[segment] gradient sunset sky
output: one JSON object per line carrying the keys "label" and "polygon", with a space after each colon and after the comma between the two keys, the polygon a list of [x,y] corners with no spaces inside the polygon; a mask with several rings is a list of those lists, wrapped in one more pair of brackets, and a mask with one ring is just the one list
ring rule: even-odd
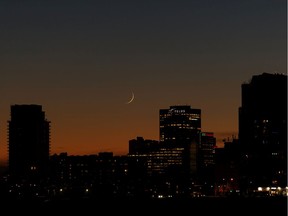
{"label": "gradient sunset sky", "polygon": [[[218,140],[238,134],[238,109],[241,103],[241,84],[250,80],[252,76],[264,73],[287,73],[287,9],[286,0],[241,0],[237,1],[225,0],[162,0],[122,1],[118,0],[48,1],[24,1],[2,0],[0,4],[0,59],[1,63],[0,96],[0,160],[7,160],[7,122],[10,118],[10,104],[41,104],[51,125],[51,154],[65,152],[71,155],[96,154],[101,151],[113,151],[115,155],[128,153],[128,141],[142,135],[146,139],[159,139],[159,109],[165,109],[172,105],[189,105],[202,111],[202,131],[214,132]],[[132,91],[135,95],[135,100],[129,104],[125,104],[131,97]]]}

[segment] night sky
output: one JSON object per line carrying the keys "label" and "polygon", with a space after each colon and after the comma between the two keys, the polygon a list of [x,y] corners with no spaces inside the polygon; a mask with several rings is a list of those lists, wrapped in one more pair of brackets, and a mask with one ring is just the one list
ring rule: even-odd
{"label": "night sky", "polygon": [[[63,152],[70,154],[96,154],[101,151],[113,151],[115,155],[128,153],[128,141],[142,135],[146,139],[159,139],[159,109],[165,109],[172,105],[188,105],[202,111],[202,131],[214,132],[218,141],[238,134],[238,109],[241,103],[241,84],[250,80],[252,76],[264,73],[287,73],[287,45],[286,41],[287,11],[286,0],[243,0],[239,1],[223,0],[173,0],[121,1],[117,0],[57,1],[25,1],[1,0],[0,5],[0,60],[1,64],[0,95],[0,160],[7,160],[7,122],[10,118],[10,104],[41,104],[51,125],[51,154]],[[132,103],[126,104],[131,98],[132,92],[136,95]]]}

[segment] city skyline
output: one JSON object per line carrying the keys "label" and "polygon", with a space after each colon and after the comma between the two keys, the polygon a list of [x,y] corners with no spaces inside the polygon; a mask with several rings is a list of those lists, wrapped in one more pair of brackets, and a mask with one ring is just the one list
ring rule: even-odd
{"label": "city skyline", "polygon": [[[241,101],[241,84],[264,72],[273,73],[287,73],[286,34],[286,1],[255,0],[247,2],[232,2],[222,1],[205,3],[180,1],[176,4],[172,1],[122,4],[116,1],[110,1],[106,3],[78,3],[71,1],[68,6],[64,2],[34,3],[0,3],[1,19],[6,21],[0,24],[3,31],[0,37],[2,64],[0,86],[1,97],[0,104],[0,161],[7,161],[7,127],[10,105],[17,104],[42,104],[51,125],[51,154],[65,151],[71,154],[95,154],[102,151],[111,151],[117,154],[128,154],[128,141],[138,136],[159,141],[159,123],[158,110],[174,105],[185,104],[202,111],[202,131],[213,132],[219,143],[224,138],[238,135],[238,111]],[[126,104],[131,98],[131,91],[136,98],[131,103]]]}
{"label": "city skyline", "polygon": [[190,200],[207,197],[218,199],[231,197],[265,199],[288,197],[287,173],[287,75],[263,73],[252,77],[251,81],[241,85],[241,107],[239,107],[239,138],[225,141],[223,148],[217,148],[213,132],[203,132],[201,126],[202,118],[200,109],[194,109],[186,105],[171,106],[167,109],[159,109],[159,124],[160,140],[151,140],[138,137],[129,141],[129,154],[120,156],[110,152],[99,152],[99,154],[79,155],[70,155],[66,152],[50,155],[50,121],[46,118],[46,114],[41,105],[12,105],[8,131],[9,135],[9,165],[0,180],[0,190],[2,195],[11,201],[18,199],[23,201],[31,199],[48,202],[80,199],[93,200],[122,199],[169,200]]}

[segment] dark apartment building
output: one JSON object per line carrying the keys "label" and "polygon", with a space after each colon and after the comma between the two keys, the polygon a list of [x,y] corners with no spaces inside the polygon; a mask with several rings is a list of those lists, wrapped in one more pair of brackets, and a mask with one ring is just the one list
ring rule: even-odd
{"label": "dark apartment building", "polygon": [[240,162],[239,140],[233,137],[232,139],[224,140],[224,148],[216,148],[215,151],[215,195],[219,196],[234,195],[240,195],[239,184],[239,170],[240,166],[239,162]]}
{"label": "dark apartment building", "polygon": [[66,153],[55,154],[51,156],[50,164],[51,168],[49,195],[59,197],[88,197],[101,198],[126,197],[131,194],[134,195],[132,190],[129,186],[132,184],[128,181],[128,164],[126,156],[114,156],[112,152],[101,152],[97,155],[69,155]]}
{"label": "dark apartment building", "polygon": [[48,174],[50,139],[50,122],[46,118],[41,105],[11,105],[11,118],[8,122],[8,128],[9,138],[8,142],[9,158],[9,173],[13,179],[21,180],[38,180]]}
{"label": "dark apartment building", "polygon": [[241,154],[241,179],[242,177],[241,185],[244,190],[251,190],[260,187],[266,187],[287,186],[287,75],[263,73],[263,74],[253,76],[251,80],[247,83],[242,84],[242,97],[241,106],[239,109],[239,141]]}

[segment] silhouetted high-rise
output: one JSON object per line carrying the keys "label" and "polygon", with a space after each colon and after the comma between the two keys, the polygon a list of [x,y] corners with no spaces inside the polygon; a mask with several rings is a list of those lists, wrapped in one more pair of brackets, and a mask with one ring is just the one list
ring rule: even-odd
{"label": "silhouetted high-rise", "polygon": [[215,156],[216,138],[214,137],[214,133],[210,132],[201,132],[197,158],[199,164],[199,168],[204,170],[209,168],[214,167],[215,163]]}
{"label": "silhouetted high-rise", "polygon": [[249,189],[256,188],[260,186],[268,186],[272,185],[276,186],[287,185],[287,110],[287,76],[280,74],[273,74],[263,73],[263,74],[253,76],[251,81],[242,85],[242,103],[239,109],[239,141],[242,154],[241,170],[242,182],[243,188]]}
{"label": "silhouetted high-rise", "polygon": [[38,105],[11,105],[11,118],[8,122],[9,136],[9,171],[12,177],[23,180],[27,179],[32,180],[34,179],[37,180],[41,178],[47,174],[49,161],[50,135],[50,122],[46,120],[44,111],[42,111],[42,106]]}

